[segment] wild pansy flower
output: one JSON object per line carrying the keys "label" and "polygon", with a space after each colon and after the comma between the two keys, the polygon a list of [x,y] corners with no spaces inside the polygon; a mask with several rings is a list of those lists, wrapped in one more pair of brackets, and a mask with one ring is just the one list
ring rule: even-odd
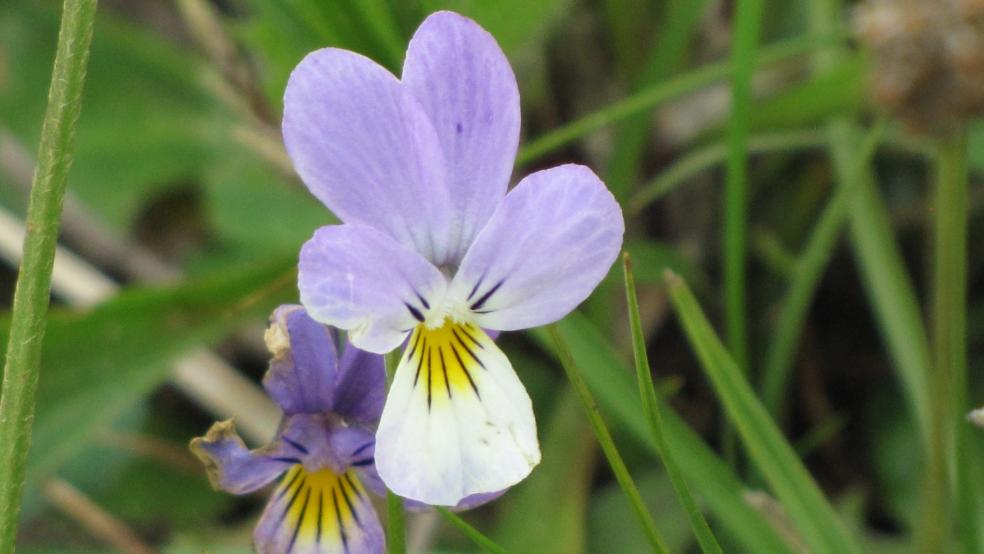
{"label": "wild pansy flower", "polygon": [[301,301],[314,319],[347,330],[352,343],[363,349],[383,354],[406,343],[376,434],[376,466],[385,484],[398,495],[430,504],[453,505],[469,495],[503,490],[526,477],[541,458],[530,399],[507,359],[484,330],[518,330],[550,323],[563,317],[587,297],[609,270],[620,248],[624,227],[619,206],[599,178],[584,166],[565,165],[533,173],[506,194],[517,148],[520,124],[519,96],[513,70],[493,38],[473,21],[451,12],[438,12],[424,20],[409,44],[401,80],[364,56],[330,47],[311,53],[294,69],[286,88],[283,136],[295,168],[312,193],[344,222],[319,229],[300,253],[299,282]]}
{"label": "wild pansy flower", "polygon": [[337,332],[311,319],[300,306],[282,306],[275,311],[266,338],[274,357],[262,384],[284,412],[284,419],[273,443],[251,452],[236,433],[231,421],[217,422],[205,436],[192,440],[191,450],[205,463],[212,486],[236,494],[251,493],[283,475],[262,515],[254,533],[256,549],[262,554],[305,553],[383,553],[384,535],[367,491],[385,495],[385,489],[374,468],[374,428],[382,410],[386,378],[382,357],[346,344],[339,356]]}

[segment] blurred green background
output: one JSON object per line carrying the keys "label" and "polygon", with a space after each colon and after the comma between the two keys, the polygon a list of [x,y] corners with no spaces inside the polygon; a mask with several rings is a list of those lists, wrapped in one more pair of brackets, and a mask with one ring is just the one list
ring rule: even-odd
{"label": "blurred green background", "polygon": [[[279,124],[285,78],[306,52],[328,45],[356,50],[398,73],[407,40],[426,13],[449,8],[474,18],[497,38],[513,65],[522,91],[524,149],[514,177],[561,162],[584,162],[598,172],[623,204],[654,376],[673,409],[678,462],[709,479],[693,486],[725,551],[766,551],[769,544],[798,549],[797,533],[745,456],[728,444],[720,405],[670,309],[661,277],[667,267],[687,279],[713,323],[722,329],[721,218],[730,92],[722,62],[731,54],[735,4],[717,0],[336,0],[103,0],[97,23],[61,242],[77,263],[56,269],[54,307],[45,348],[20,552],[110,552],[106,533],[86,518],[104,513],[116,520],[109,536],[136,538],[131,552],[243,552],[265,497],[214,493],[185,445],[216,419],[234,416],[253,441],[273,431],[277,415],[254,388],[267,365],[261,337],[266,317],[278,303],[297,302],[292,270],[300,244],[332,216],[299,184],[281,147]],[[866,552],[908,552],[920,516],[922,375],[927,336],[921,312],[929,301],[932,143],[890,120],[870,161],[854,162],[865,127],[878,117],[866,101],[868,58],[850,37],[851,5],[834,5],[827,31],[818,31],[817,15],[829,2],[788,0],[766,3],[748,108],[748,316],[750,381],[763,393],[781,428]],[[648,548],[542,333],[508,333],[500,340],[534,400],[545,461],[526,482],[466,518],[510,551],[557,554],[642,552]],[[629,333],[619,267],[592,298],[562,326],[621,450],[673,552],[697,551],[693,537],[654,452],[633,382]],[[0,204],[5,238],[17,241],[45,105],[60,8],[52,1],[4,0],[0,5]],[[980,172],[984,169],[984,126],[970,121],[969,367],[972,378],[980,374],[984,311]],[[411,546],[421,552],[475,552],[465,536],[432,513],[409,518]],[[7,249],[0,270],[0,306],[9,310],[17,257]],[[851,175],[865,182],[834,219],[824,216]],[[548,134],[578,120],[584,124],[565,137]],[[974,378],[967,396],[981,401],[980,379]]]}

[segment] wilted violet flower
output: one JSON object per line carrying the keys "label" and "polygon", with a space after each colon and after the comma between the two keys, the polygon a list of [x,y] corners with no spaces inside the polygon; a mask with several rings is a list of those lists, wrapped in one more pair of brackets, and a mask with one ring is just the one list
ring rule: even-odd
{"label": "wilted violet flower", "polygon": [[283,476],[264,511],[254,533],[256,549],[262,554],[307,553],[383,553],[384,536],[367,491],[382,495],[386,491],[374,468],[374,428],[382,409],[385,387],[385,372],[382,357],[347,344],[339,357],[337,333],[311,319],[300,306],[282,306],[275,312],[266,339],[274,357],[262,384],[284,411],[284,420],[276,439],[266,447],[250,452],[236,433],[231,421],[217,422],[204,437],[193,439],[191,449],[207,465],[210,482],[216,487],[238,495],[252,492]]}
{"label": "wilted violet flower", "polygon": [[453,13],[439,12],[425,19],[409,44],[401,80],[367,58],[349,51],[328,48],[311,53],[294,69],[286,89],[283,131],[286,148],[306,186],[345,223],[319,229],[300,253],[299,284],[301,300],[314,319],[349,331],[351,342],[366,350],[383,354],[407,342],[377,432],[376,463],[380,476],[395,494],[431,504],[452,505],[469,495],[502,490],[526,477],[540,458],[531,401],[508,360],[483,330],[518,330],[557,321],[584,300],[606,274],[620,249],[624,225],[619,207],[600,179],[585,166],[565,165],[531,174],[506,195],[519,138],[520,114],[518,90],[513,72],[494,39],[473,21]]}

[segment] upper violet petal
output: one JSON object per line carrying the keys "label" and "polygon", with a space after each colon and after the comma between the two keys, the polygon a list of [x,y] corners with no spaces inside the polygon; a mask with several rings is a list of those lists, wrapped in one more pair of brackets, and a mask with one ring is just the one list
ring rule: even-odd
{"label": "upper violet petal", "polygon": [[447,168],[437,135],[428,117],[414,96],[389,72],[368,58],[345,50],[326,48],[311,53],[303,59],[290,76],[284,96],[283,136],[285,146],[299,175],[313,194],[346,223],[361,223],[376,227],[402,243],[413,247],[438,266],[447,259],[450,204],[445,183]]}
{"label": "upper violet petal", "polygon": [[443,301],[447,283],[442,273],[417,253],[376,229],[361,224],[322,227],[301,249],[298,284],[302,303],[315,320],[349,331],[349,341],[365,351],[383,354],[399,346],[407,334],[438,301]]}
{"label": "upper violet petal", "polygon": [[451,12],[432,13],[418,28],[409,44],[402,76],[403,83],[418,99],[436,130],[448,167],[448,186],[452,212],[448,264],[458,264],[476,234],[482,228],[505,193],[514,163],[520,133],[520,107],[517,83],[509,63],[493,37],[472,20]]}
{"label": "upper violet petal", "polygon": [[364,351],[349,343],[342,354],[340,365],[340,374],[334,412],[352,421],[372,423],[379,421],[385,399],[386,378],[385,364],[382,356]]}
{"label": "upper violet petal", "polygon": [[273,356],[269,369],[263,378],[263,384],[268,393],[280,406],[285,414],[316,413],[329,413],[334,409],[337,382],[339,378],[337,354],[333,334],[328,327],[310,318],[301,305],[280,306],[274,313],[265,337],[268,346]]}
{"label": "upper violet petal", "polygon": [[489,329],[516,330],[543,325],[560,319],[584,301],[608,272],[621,247],[624,227],[621,211],[613,196],[590,169],[577,165],[564,165],[531,174],[520,182],[504,199],[467,253],[451,286],[450,297],[469,306],[477,324]]}
{"label": "upper violet petal", "polygon": [[205,465],[209,479],[213,487],[235,494],[244,494],[255,491],[271,482],[290,465],[291,461],[284,459],[283,445],[279,441],[265,448],[252,451],[248,449],[236,432],[231,420],[215,423],[205,436],[193,439],[190,445],[191,450]]}

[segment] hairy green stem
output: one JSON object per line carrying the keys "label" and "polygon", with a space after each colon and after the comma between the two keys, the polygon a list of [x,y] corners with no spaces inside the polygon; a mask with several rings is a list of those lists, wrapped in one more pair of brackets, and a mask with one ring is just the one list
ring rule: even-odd
{"label": "hairy green stem", "polygon": [[27,453],[29,449],[43,338],[45,333],[52,271],[62,203],[72,160],[76,125],[80,110],[97,1],[93,0],[65,0],[48,101],[38,153],[38,160],[29,201],[23,259],[15,290],[0,400],[0,531],[0,554],[11,554],[14,548]]}
{"label": "hairy green stem", "polygon": [[952,461],[956,460],[955,427],[958,411],[962,412],[964,407],[959,400],[965,397],[961,389],[966,386],[966,279],[967,267],[966,206],[967,186],[966,141],[963,131],[941,141],[938,160],[934,222],[935,247],[934,252],[934,283],[932,312],[933,334],[933,368],[930,378],[930,447],[926,470],[923,526],[920,535],[920,552],[938,552],[950,543],[952,528],[951,485],[956,482],[956,476],[950,474]]}
{"label": "hairy green stem", "polygon": [[661,553],[669,553],[661,534],[646,507],[636,485],[627,468],[598,409],[597,405],[575,362],[570,349],[555,323],[547,326],[547,330],[554,344],[556,353],[567,376],[581,401],[597,439],[622,490],[630,504],[654,552]]}
{"label": "hairy green stem", "polygon": [[702,551],[706,554],[721,553],[721,548],[708,525],[691,493],[690,489],[665,438],[658,397],[656,393],[646,349],[646,343],[642,325],[630,255],[626,251],[623,255],[623,268],[634,358],[638,386],[656,448],[665,468],[678,499],[688,518],[693,531]]}

